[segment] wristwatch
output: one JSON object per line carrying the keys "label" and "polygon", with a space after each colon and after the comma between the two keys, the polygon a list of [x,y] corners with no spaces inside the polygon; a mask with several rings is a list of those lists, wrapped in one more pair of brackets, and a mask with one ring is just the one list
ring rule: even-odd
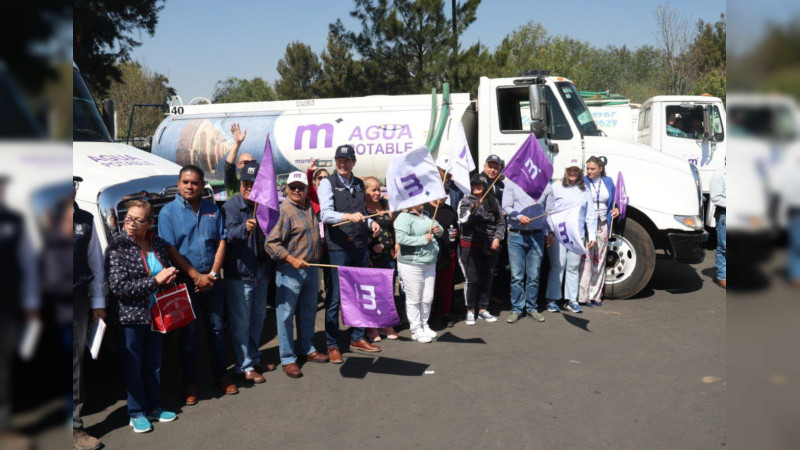
{"label": "wristwatch", "polygon": [[210,271],[209,274],[211,276],[216,279],[218,278],[218,274],[214,271]]}

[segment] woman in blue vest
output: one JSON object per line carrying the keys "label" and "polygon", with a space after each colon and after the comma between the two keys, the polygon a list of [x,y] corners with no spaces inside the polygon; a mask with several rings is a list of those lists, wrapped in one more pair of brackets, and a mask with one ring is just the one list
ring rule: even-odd
{"label": "woman in blue vest", "polygon": [[110,304],[113,318],[119,323],[120,356],[127,393],[128,413],[130,417],[130,425],[136,433],[144,433],[153,430],[150,421],[169,422],[176,418],[176,413],[163,410],[160,406],[161,385],[160,372],[162,360],[163,334],[151,330],[151,309],[155,301],[155,295],[161,288],[175,281],[178,270],[172,266],[167,254],[167,244],[150,230],[153,224],[152,206],[145,200],[137,199],[126,202],[127,212],[122,233],[115,232],[106,253],[106,270],[111,297]]}
{"label": "woman in blue vest", "polygon": [[605,281],[606,254],[609,237],[609,229],[612,222],[619,214],[619,209],[614,205],[615,187],[612,179],[605,174],[605,158],[591,156],[586,163],[586,175],[584,181],[589,190],[597,217],[597,226],[596,245],[592,248],[588,249],[581,262],[581,275],[579,289],[579,304],[586,306],[601,306],[601,298]]}

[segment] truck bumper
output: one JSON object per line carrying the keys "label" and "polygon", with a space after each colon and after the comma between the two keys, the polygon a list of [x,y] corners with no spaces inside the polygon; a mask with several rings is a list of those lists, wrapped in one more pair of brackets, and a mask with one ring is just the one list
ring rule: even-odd
{"label": "truck bumper", "polygon": [[698,233],[676,232],[668,233],[668,237],[672,251],[673,259],[677,262],[682,263],[695,264],[700,263],[704,260],[705,254],[705,250],[703,244],[707,241],[709,236],[707,232],[703,231]]}

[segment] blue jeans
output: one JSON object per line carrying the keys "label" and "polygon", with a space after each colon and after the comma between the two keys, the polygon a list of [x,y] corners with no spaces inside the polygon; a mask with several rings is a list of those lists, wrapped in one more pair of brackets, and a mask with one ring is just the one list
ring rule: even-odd
{"label": "blue jeans", "polygon": [[726,280],[726,214],[722,214],[718,217],[716,227],[717,239],[716,256],[715,254],[716,275],[718,281]]}
{"label": "blue jeans", "polygon": [[789,234],[788,265],[788,272],[790,281],[795,282],[800,280],[800,208],[790,211],[788,236]]}
{"label": "blue jeans", "polygon": [[217,380],[225,376],[226,368],[226,354],[223,319],[224,313],[224,297],[223,280],[217,280],[211,290],[203,293],[194,293],[194,283],[187,283],[195,314],[197,319],[179,330],[180,342],[180,358],[183,374],[184,387],[196,387],[198,383],[197,359],[198,351],[198,320],[204,319],[213,379]]}
{"label": "blue jeans", "polygon": [[[327,302],[325,324],[328,348],[338,348],[339,330],[340,294],[338,271],[337,269],[331,269],[331,288],[333,291],[329,301]],[[366,248],[361,249],[345,250],[337,250],[329,251],[330,264],[338,266],[363,267],[367,267],[369,254]],[[351,341],[354,342],[364,338],[364,328],[351,327]]]}
{"label": "blue jeans", "polygon": [[161,333],[151,331],[149,325],[121,325],[119,329],[120,349],[120,358],[122,366],[123,376],[127,392],[128,416],[135,417],[145,416],[149,412],[159,408],[161,391],[160,372],[162,363],[163,337]]}
{"label": "blue jeans", "polygon": [[524,235],[519,233],[509,232],[508,237],[508,246],[511,274],[511,296],[512,312],[520,313],[536,311],[540,276],[540,270],[544,249],[544,233],[540,231],[530,235]]}
{"label": "blue jeans", "polygon": [[297,362],[293,342],[294,329],[293,322],[296,313],[298,318],[297,340],[301,351],[306,355],[315,351],[312,341],[314,335],[318,293],[318,270],[315,266],[303,269],[296,269],[288,264],[282,263],[277,266],[276,279],[276,305],[277,327],[281,364],[285,365]]}
{"label": "blue jeans", "polygon": [[[569,301],[577,301],[578,295],[581,255],[568,251],[566,247],[560,243],[558,239],[554,239],[554,244],[547,249],[551,268],[548,276],[546,298],[550,301],[557,301],[563,298]],[[564,281],[564,294],[562,298],[562,281]],[[566,272],[566,281],[563,280]]]}
{"label": "blue jeans", "polygon": [[254,364],[258,364],[261,360],[259,344],[266,314],[268,280],[266,266],[258,267],[256,280],[241,280],[225,279],[225,285],[227,312],[236,360],[235,367],[236,372],[240,374],[254,369]]}

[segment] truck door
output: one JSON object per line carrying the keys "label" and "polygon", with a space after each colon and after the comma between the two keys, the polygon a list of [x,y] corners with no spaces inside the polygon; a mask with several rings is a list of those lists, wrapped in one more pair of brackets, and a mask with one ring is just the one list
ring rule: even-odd
{"label": "truck door", "polygon": [[[665,122],[662,126],[664,133],[662,137],[662,151],[687,161],[697,167],[699,171],[704,191],[708,191],[711,176],[724,162],[725,133],[723,127],[723,116],[718,105],[710,103],[664,103],[663,115]],[[714,130],[704,137],[704,109],[708,109],[710,126]]]}

